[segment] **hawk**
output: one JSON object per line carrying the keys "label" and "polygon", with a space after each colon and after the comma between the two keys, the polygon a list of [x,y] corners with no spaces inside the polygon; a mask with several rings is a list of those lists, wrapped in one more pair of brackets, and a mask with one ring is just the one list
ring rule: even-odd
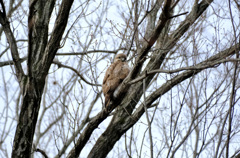
{"label": "hawk", "polygon": [[121,53],[121,54],[116,55],[116,56],[113,63],[110,65],[105,74],[105,76],[103,80],[102,89],[103,93],[105,97],[105,108],[108,109],[108,106],[110,102],[113,97],[113,94],[114,92],[117,88],[127,76],[129,73],[130,69],[126,61],[127,56],[126,55]]}

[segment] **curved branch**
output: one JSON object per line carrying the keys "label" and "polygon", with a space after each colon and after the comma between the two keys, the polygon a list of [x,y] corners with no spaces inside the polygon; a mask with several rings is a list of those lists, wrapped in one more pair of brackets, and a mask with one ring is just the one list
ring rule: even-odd
{"label": "curved branch", "polygon": [[33,150],[36,152],[38,152],[42,154],[44,158],[48,158],[48,157],[45,151],[41,149],[37,148]]}
{"label": "curved branch", "polygon": [[58,61],[55,60],[52,62],[60,67],[63,67],[69,69],[73,71],[86,83],[93,86],[101,86],[101,84],[95,84],[88,81],[75,69],[72,67],[65,65]]}
{"label": "curved branch", "polygon": [[[85,83],[93,86],[101,86],[101,84],[95,84],[88,81],[75,69],[69,66],[65,65],[58,61],[55,60],[52,62],[60,67],[66,68],[71,70],[75,72]],[[0,62],[0,67],[1,67],[9,65],[13,65],[14,63],[14,61],[12,60],[8,61],[6,61]],[[28,57],[23,57],[25,58],[20,58],[19,61],[20,62],[22,63],[23,62],[28,59],[26,58]]]}

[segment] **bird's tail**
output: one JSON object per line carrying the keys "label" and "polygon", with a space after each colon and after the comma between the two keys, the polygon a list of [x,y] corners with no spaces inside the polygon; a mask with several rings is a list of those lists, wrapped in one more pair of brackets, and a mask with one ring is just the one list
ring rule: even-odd
{"label": "bird's tail", "polygon": [[105,108],[108,112],[110,109],[109,108],[110,100],[110,96],[106,95],[105,98]]}

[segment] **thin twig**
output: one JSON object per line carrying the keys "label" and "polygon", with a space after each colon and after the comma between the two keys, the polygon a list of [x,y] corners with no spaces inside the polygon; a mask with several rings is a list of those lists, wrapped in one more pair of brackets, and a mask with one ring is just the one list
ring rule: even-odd
{"label": "thin twig", "polygon": [[189,13],[190,12],[186,12],[182,13],[175,15],[169,17],[170,19],[175,18],[179,16],[181,16]]}
{"label": "thin twig", "polygon": [[146,102],[146,83],[145,85],[146,82],[144,78],[143,83],[143,92],[144,102],[143,103],[145,112],[148,125],[149,130],[149,134],[150,146],[150,150],[151,158],[153,158],[153,144],[152,135],[151,124],[148,113]]}
{"label": "thin twig", "polygon": [[125,50],[123,49],[119,49],[111,51],[109,50],[93,50],[81,52],[67,53],[58,53],[55,55],[59,56],[72,55],[84,55],[92,53],[105,53],[118,54],[116,53],[120,50]]}
{"label": "thin twig", "polygon": [[41,149],[37,148],[33,150],[36,152],[38,152],[42,154],[44,158],[48,158],[48,157],[45,151],[44,151]]}
{"label": "thin twig", "polygon": [[52,62],[60,67],[68,68],[69,69],[73,71],[86,83],[93,86],[101,86],[101,84],[95,84],[88,81],[75,69],[72,67],[65,65],[58,61],[55,60]]}

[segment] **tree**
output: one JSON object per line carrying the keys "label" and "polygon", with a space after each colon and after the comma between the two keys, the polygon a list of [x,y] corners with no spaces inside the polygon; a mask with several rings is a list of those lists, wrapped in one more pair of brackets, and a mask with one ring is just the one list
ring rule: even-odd
{"label": "tree", "polygon": [[[108,0],[104,1],[42,0],[30,0],[28,6],[21,0],[17,1],[11,0],[8,4],[4,1],[0,0],[0,33],[2,39],[0,51],[2,76],[1,98],[4,104],[1,114],[1,129],[2,133],[0,143],[1,155],[8,157],[10,150],[6,140],[13,139],[11,157],[29,157],[33,156],[56,157],[87,157],[91,158],[111,156],[126,157],[134,157],[146,155],[150,157],[173,157],[179,153],[184,157],[228,157],[238,155],[240,148],[237,144],[240,135],[238,106],[240,96],[238,90],[240,86],[239,80],[239,16],[240,7],[237,1],[220,2],[211,0],[193,1],[175,1],[169,0],[129,1],[121,2]],[[109,112],[102,108],[103,102],[101,91],[101,84],[104,72],[109,64],[108,59],[119,52],[127,53],[132,69],[129,75],[114,93],[114,100],[109,104],[114,110]]]}

